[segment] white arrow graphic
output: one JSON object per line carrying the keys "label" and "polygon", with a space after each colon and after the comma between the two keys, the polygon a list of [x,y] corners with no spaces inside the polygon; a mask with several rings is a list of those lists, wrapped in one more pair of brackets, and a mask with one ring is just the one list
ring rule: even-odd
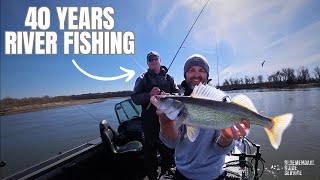
{"label": "white arrow graphic", "polygon": [[125,72],[126,72],[125,74],[113,77],[103,77],[97,76],[90,74],[89,73],[85,71],[81,68],[79,66],[73,58],[72,62],[77,69],[85,75],[93,79],[104,81],[110,81],[119,79],[127,77],[125,81],[127,82],[135,75],[135,71],[133,70],[127,69],[120,66],[120,69]]}

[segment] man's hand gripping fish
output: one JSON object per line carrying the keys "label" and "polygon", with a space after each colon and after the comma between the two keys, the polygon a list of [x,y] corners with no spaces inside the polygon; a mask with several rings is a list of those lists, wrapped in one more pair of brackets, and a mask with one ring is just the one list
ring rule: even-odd
{"label": "man's hand gripping fish", "polygon": [[265,117],[259,114],[250,99],[244,95],[238,95],[231,99],[231,103],[222,102],[222,99],[226,97],[226,94],[222,91],[208,85],[199,84],[194,89],[190,96],[180,96],[160,95],[152,96],[150,100],[157,108],[165,113],[170,120],[177,120],[178,125],[182,123],[187,125],[187,135],[190,141],[194,142],[198,135],[200,130],[199,127],[218,129],[223,129],[231,127],[235,124],[240,122],[242,119],[246,119],[252,124],[259,125],[264,127],[269,138],[271,144],[276,150],[280,146],[282,135],[285,129],[290,125],[293,115],[289,113],[271,118]]}

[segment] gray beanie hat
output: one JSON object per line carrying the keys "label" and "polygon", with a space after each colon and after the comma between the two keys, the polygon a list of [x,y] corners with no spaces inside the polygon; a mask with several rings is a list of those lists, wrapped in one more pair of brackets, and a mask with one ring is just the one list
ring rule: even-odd
{"label": "gray beanie hat", "polygon": [[208,63],[208,61],[203,56],[198,54],[195,54],[191,56],[186,60],[184,67],[184,77],[186,76],[186,72],[193,66],[197,65],[203,67],[207,73],[208,76],[206,77],[209,77],[209,73],[210,69]]}

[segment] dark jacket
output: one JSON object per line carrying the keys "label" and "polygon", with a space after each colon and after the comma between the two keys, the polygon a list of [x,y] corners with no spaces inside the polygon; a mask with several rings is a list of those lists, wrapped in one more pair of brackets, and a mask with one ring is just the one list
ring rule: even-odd
{"label": "dark jacket", "polygon": [[[183,80],[181,83],[181,92],[183,92],[182,95],[186,96],[190,96],[190,95],[193,91],[192,87],[191,89],[190,87],[187,83],[186,80]],[[208,79],[207,81],[207,85],[211,80],[213,79]]]}
{"label": "dark jacket", "polygon": [[141,116],[142,120],[142,129],[145,135],[145,138],[157,138],[159,134],[160,127],[158,117],[156,113],[156,108],[151,104],[148,110],[146,109],[150,102],[150,94],[149,94],[153,87],[159,87],[163,91],[167,93],[178,93],[179,89],[175,83],[173,77],[167,74],[167,67],[161,66],[160,74],[156,74],[148,68],[148,71],[137,78],[133,92],[131,96],[133,102],[137,104],[142,106],[142,112]]}

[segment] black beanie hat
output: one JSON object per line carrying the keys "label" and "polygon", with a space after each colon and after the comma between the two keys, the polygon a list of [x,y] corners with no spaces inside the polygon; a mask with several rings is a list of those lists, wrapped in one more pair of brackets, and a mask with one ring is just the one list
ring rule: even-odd
{"label": "black beanie hat", "polygon": [[159,60],[160,59],[160,55],[156,52],[154,51],[150,51],[147,56],[147,61]]}

